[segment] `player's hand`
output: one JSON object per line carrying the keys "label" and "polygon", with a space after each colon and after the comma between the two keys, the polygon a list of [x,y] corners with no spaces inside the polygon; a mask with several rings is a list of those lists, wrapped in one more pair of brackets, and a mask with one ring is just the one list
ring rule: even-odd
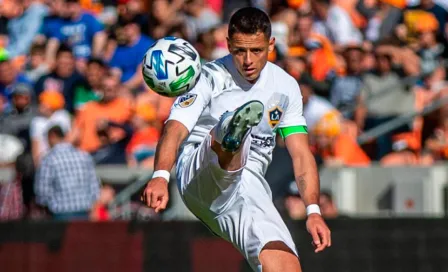
{"label": "player's hand", "polygon": [[141,201],[149,207],[154,209],[156,213],[165,209],[167,205],[169,199],[168,188],[168,182],[164,178],[158,177],[149,181],[141,197]]}
{"label": "player's hand", "polygon": [[327,247],[331,247],[331,234],[329,229],[323,219],[321,215],[317,214],[309,214],[306,224],[308,232],[311,234],[313,240],[313,244],[315,247],[315,253],[321,252]]}

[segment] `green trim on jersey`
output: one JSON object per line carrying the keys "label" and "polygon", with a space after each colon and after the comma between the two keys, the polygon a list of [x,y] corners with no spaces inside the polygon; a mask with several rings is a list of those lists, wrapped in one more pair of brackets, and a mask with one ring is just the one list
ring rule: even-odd
{"label": "green trim on jersey", "polygon": [[278,129],[278,131],[281,137],[284,139],[289,136],[295,134],[308,134],[308,131],[307,126],[290,126],[292,127],[287,127]]}

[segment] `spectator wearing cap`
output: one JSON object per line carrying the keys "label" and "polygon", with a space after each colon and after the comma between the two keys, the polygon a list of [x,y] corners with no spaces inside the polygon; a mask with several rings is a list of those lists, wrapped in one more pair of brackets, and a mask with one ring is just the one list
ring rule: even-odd
{"label": "spectator wearing cap", "polygon": [[104,62],[100,59],[91,58],[88,62],[86,71],[85,76],[80,79],[77,83],[74,89],[74,109],[77,111],[81,110],[86,103],[90,101],[98,101],[100,98],[97,93],[100,89],[102,80],[106,74],[107,68]]}
{"label": "spectator wearing cap", "polygon": [[428,13],[424,20],[418,23],[416,30],[418,37],[418,50],[417,52],[421,60],[421,77],[426,81],[426,85],[430,88],[444,80],[445,74],[445,68],[443,62],[443,55],[445,48],[443,44],[438,42],[437,38],[438,22],[432,14]]}
{"label": "spectator wearing cap", "polygon": [[141,29],[136,16],[130,20],[123,19],[120,24],[123,32],[123,38],[118,40],[117,45],[111,58],[109,61],[109,66],[113,69],[114,73],[120,74],[121,81],[126,87],[132,90],[141,88],[143,83],[143,78],[141,72],[142,68],[141,64],[144,55],[148,49],[154,42],[151,38],[141,33]]}
{"label": "spectator wearing cap", "polygon": [[64,141],[65,135],[63,129],[57,126],[49,128],[47,140],[52,150],[45,155],[40,166],[37,171],[35,184],[36,202],[48,209],[56,220],[88,220],[89,216],[89,212],[99,196],[100,185],[95,170],[95,165],[92,159],[88,154],[77,149],[70,144]]}
{"label": "spectator wearing cap", "polygon": [[[118,93],[120,84],[118,79],[113,74],[108,74],[103,78],[99,92],[101,99],[98,101],[91,101],[85,104],[83,108],[77,114],[73,125],[72,132],[69,136],[69,141],[83,150],[92,153],[100,149],[102,145],[99,132],[104,133],[104,124],[111,122],[122,125],[130,121],[132,112],[131,103],[127,98],[121,97]],[[109,139],[116,141],[123,138],[126,134],[123,129],[117,127],[113,127],[106,130]]]}
{"label": "spectator wearing cap", "polygon": [[435,0],[420,0],[420,4],[416,6],[408,8],[410,9],[408,10],[422,10],[430,13],[433,14],[438,22],[437,36],[442,40],[443,40],[444,35],[446,38],[446,34],[445,32],[448,25],[448,10],[434,1]]}
{"label": "spectator wearing cap", "polygon": [[16,83],[12,88],[12,93],[11,106],[10,111],[6,114],[0,116],[0,131],[4,133],[18,137],[22,142],[26,150],[30,150],[31,146],[29,131],[31,121],[37,113],[36,107],[32,102],[32,96],[33,90],[31,86],[27,84],[23,83]]}
{"label": "spectator wearing cap", "polygon": [[64,108],[65,101],[63,96],[60,92],[52,90],[46,90],[39,95],[39,116],[34,117],[31,122],[30,132],[32,144],[32,153],[35,164],[38,165],[42,157],[49,151],[50,147],[47,138],[47,133],[50,128],[57,125],[61,127],[64,133],[68,132],[71,126],[71,118],[68,112]]}
{"label": "spectator wearing cap", "polygon": [[356,139],[348,135],[342,131],[343,118],[337,111],[329,111],[322,116],[314,126],[311,131],[312,136],[314,137],[317,145],[317,153],[323,158],[325,166],[336,166],[361,167],[370,165],[370,159],[356,142]]}
{"label": "spectator wearing cap", "polygon": [[17,0],[16,3],[19,13],[8,21],[8,44],[7,49],[10,54],[11,58],[24,57],[28,54],[34,39],[43,24],[44,18],[48,13],[48,8],[44,4],[37,1],[25,0]]}
{"label": "spectator wearing cap", "polygon": [[81,75],[76,71],[75,64],[75,60],[72,51],[69,47],[63,45],[59,47],[54,68],[50,73],[43,76],[36,82],[35,87],[35,92],[38,97],[43,91],[48,90],[52,90],[60,92],[64,96],[65,104],[65,109],[70,113],[74,113],[74,103],[73,101],[74,97],[75,87],[77,83],[81,79]]}
{"label": "spectator wearing cap", "polygon": [[84,65],[88,58],[92,57],[101,57],[107,41],[107,36],[103,29],[102,24],[92,15],[83,11],[78,0],[65,0],[64,4],[61,8],[61,13],[60,13],[65,20],[55,22],[59,24],[52,28],[52,32],[48,33],[49,37],[47,48],[47,61],[53,64],[57,50],[61,44],[67,44],[73,49],[74,55],[78,61],[76,66],[83,72]]}
{"label": "spectator wearing cap", "polygon": [[16,83],[22,83],[31,84],[24,74],[20,73],[17,69],[13,64],[11,60],[8,52],[4,49],[0,48],[0,96],[3,96],[5,98],[3,103],[4,103],[3,107],[5,112],[9,111],[11,108],[11,102],[13,87]]}
{"label": "spectator wearing cap", "polygon": [[155,109],[149,104],[140,104],[136,106],[135,113],[132,120],[132,124],[134,129],[134,133],[129,143],[126,148],[127,159],[128,165],[132,167],[141,166],[152,168],[157,144],[160,137],[160,131],[155,127],[156,115]]}

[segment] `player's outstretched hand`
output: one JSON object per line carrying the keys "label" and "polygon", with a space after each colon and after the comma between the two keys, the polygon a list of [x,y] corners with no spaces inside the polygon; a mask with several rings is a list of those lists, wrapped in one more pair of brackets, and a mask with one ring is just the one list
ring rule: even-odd
{"label": "player's outstretched hand", "polygon": [[327,247],[331,247],[331,235],[330,231],[328,227],[324,221],[321,215],[317,214],[309,214],[306,224],[308,232],[311,234],[313,240],[313,244],[315,247],[315,253],[321,252]]}
{"label": "player's outstretched hand", "polygon": [[168,183],[165,179],[161,177],[157,177],[149,181],[141,197],[141,201],[149,207],[154,209],[156,213],[165,209],[167,205],[169,198],[168,187]]}

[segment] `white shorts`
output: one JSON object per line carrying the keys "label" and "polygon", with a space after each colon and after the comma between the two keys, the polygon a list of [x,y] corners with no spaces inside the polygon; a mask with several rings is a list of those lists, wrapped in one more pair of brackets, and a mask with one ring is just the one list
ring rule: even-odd
{"label": "white shorts", "polygon": [[199,146],[186,146],[178,162],[176,170],[179,190],[183,200],[188,208],[216,234],[233,244],[243,255],[249,263],[254,271],[261,271],[261,265],[259,259],[259,255],[263,247],[268,243],[274,241],[283,241],[297,256],[297,250],[290,234],[283,220],[273,204],[271,196],[267,191],[258,177],[244,168],[249,155],[251,136],[247,137],[242,147],[242,168],[236,171],[225,171],[220,167],[216,153],[211,149],[211,138],[209,134]]}

